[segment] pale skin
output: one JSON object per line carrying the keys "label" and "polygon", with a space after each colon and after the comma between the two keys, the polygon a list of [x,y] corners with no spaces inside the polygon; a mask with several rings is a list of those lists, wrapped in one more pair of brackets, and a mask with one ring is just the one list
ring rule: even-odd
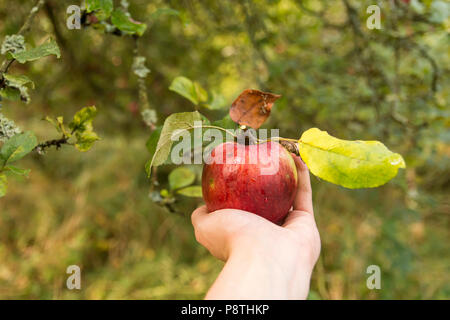
{"label": "pale skin", "polygon": [[314,218],[309,170],[299,157],[293,156],[297,169],[299,182],[293,207],[282,225],[278,225],[254,214],[245,211],[233,209],[224,209],[209,213],[204,205],[192,213],[192,221],[197,241],[209,250],[211,254],[217,258],[226,262],[220,274],[206,295],[205,299],[306,299],[309,291],[309,287],[312,271],[320,253],[320,237]]}

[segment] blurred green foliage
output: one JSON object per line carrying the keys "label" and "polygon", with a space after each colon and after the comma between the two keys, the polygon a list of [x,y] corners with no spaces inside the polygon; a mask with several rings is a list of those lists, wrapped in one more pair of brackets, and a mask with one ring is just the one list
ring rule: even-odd
{"label": "blurred green foliage", "polygon": [[[404,155],[407,167],[393,181],[378,189],[348,190],[313,178],[315,212],[322,240],[322,252],[312,280],[310,299],[387,299],[450,298],[449,219],[450,157],[449,138],[449,34],[448,3],[441,1],[375,1],[381,8],[382,30],[368,30],[366,9],[374,1],[266,0],[196,1],[192,0],[150,1],[130,0],[128,10],[136,20],[148,24],[136,47],[151,72],[144,80],[149,107],[157,113],[159,126],[170,113],[193,111],[193,104],[169,89],[174,79],[181,76],[191,79],[209,93],[215,92],[225,98],[225,108],[210,108],[202,111],[213,120],[226,116],[228,106],[245,88],[256,88],[281,94],[265,127],[279,128],[281,136],[295,138],[310,127],[318,127],[339,138],[383,141],[390,149]],[[39,141],[60,137],[53,127],[40,119],[61,116],[69,120],[82,106],[97,105],[96,131],[101,138],[90,151],[81,154],[72,148],[50,149],[44,156],[34,153],[20,161],[20,167],[32,169],[28,178],[9,179],[7,195],[0,200],[0,298],[147,299],[202,298],[223,265],[195,242],[189,214],[200,202],[179,195],[169,208],[154,204],[151,196],[153,188],[143,168],[149,155],[145,145],[152,129],[142,120],[139,78],[133,72],[136,42],[133,37],[102,32],[101,27],[70,30],[66,27],[67,7],[79,1],[46,0],[25,38],[32,47],[40,46],[51,36],[60,46],[61,58],[49,57],[23,65],[16,62],[9,70],[10,75],[25,75],[35,84],[30,103],[2,101],[2,113],[25,131],[34,131]],[[0,1],[0,39],[18,32],[35,1]],[[79,292],[65,289],[66,269],[72,263],[82,268],[82,288]],[[368,290],[366,268],[373,264],[380,265],[382,290]],[[169,174],[174,166],[158,167],[158,188],[169,189]],[[125,1],[114,1],[116,7]]]}

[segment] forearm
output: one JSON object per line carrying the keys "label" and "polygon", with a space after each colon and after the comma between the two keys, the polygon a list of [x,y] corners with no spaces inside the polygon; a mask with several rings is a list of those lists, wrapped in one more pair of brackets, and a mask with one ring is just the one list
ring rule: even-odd
{"label": "forearm", "polygon": [[303,263],[299,263],[295,261],[296,257],[277,257],[277,255],[269,254],[263,249],[257,250],[253,249],[248,251],[242,250],[232,253],[220,274],[206,296],[206,299],[282,299],[306,299],[309,289],[309,285],[311,273],[311,268]]}

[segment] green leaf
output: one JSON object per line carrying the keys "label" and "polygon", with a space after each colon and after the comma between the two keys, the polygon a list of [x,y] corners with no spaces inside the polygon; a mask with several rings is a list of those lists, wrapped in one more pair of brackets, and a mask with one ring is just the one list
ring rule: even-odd
{"label": "green leaf", "polygon": [[111,20],[112,24],[116,26],[120,30],[128,34],[132,35],[137,34],[138,36],[142,36],[146,30],[147,26],[146,24],[133,20],[128,14],[121,10],[114,10],[111,16]]}
{"label": "green leaf", "polygon": [[381,142],[375,141],[351,141],[338,139],[329,135],[326,131],[322,131],[316,128],[312,128],[303,133],[299,143],[299,149],[301,157],[313,174],[327,181],[349,188],[367,188],[376,187],[384,184],[397,175],[398,168],[405,168],[405,163],[401,155],[392,152],[385,147]]}
{"label": "green leaf", "polygon": [[93,127],[92,122],[97,114],[97,110],[95,106],[87,107],[82,109],[76,113],[73,119],[69,124],[69,128],[71,129],[73,134],[77,140],[75,146],[78,150],[84,152],[89,150],[92,146],[95,141],[100,140],[97,134],[93,131]]}
{"label": "green leaf", "polygon": [[[5,78],[6,82],[6,86],[15,89],[19,91],[19,98],[29,104],[30,98],[28,93],[28,89],[27,85],[29,85],[33,90],[35,86],[34,82],[27,77],[23,75],[16,75],[4,74],[3,77]],[[16,94],[17,93],[13,94],[13,98],[16,98]]]}
{"label": "green leaf", "polygon": [[185,167],[179,167],[170,172],[168,179],[169,181],[170,190],[174,190],[189,186],[190,185],[194,182],[196,177],[194,172],[193,172],[189,169]]}
{"label": "green leaf", "polygon": [[7,85],[18,87],[20,86],[24,86],[30,84],[31,88],[35,88],[34,82],[30,79],[27,77],[23,75],[19,75],[3,74],[3,76],[7,81]]}
{"label": "green leaf", "polygon": [[23,169],[10,165],[3,168],[5,169],[2,170],[10,172],[13,174],[23,176],[28,176],[31,170],[27,169]]}
{"label": "green leaf", "polygon": [[28,131],[24,133],[15,135],[5,142],[0,151],[0,158],[4,166],[5,164],[11,163],[20,159],[30,152],[35,148],[37,144],[37,140],[34,134]]}
{"label": "green leaf", "polygon": [[203,195],[202,194],[202,187],[200,186],[190,186],[185,188],[184,188],[177,191],[177,193],[188,197],[200,197],[200,199]]}
{"label": "green leaf", "polygon": [[60,51],[56,41],[51,40],[37,47],[31,49],[18,52],[9,52],[8,55],[15,59],[22,64],[27,62],[36,60],[49,55],[56,55],[60,59]]}
{"label": "green leaf", "polygon": [[0,198],[4,196],[6,194],[7,188],[7,179],[6,175],[0,173]]}
{"label": "green leaf", "polygon": [[95,12],[95,16],[100,20],[104,20],[108,18],[111,14],[113,10],[113,0],[86,0],[86,10],[88,13],[93,12]]}
{"label": "green leaf", "polygon": [[206,102],[208,99],[208,95],[205,89],[203,89],[199,83],[192,81],[186,77],[180,76],[174,79],[170,85],[169,90],[173,91],[179,94],[189,100],[194,104],[197,105],[201,102]]}
{"label": "green leaf", "polygon": [[162,129],[162,126],[158,127],[151,133],[149,138],[146,143],[147,150],[148,150],[150,154],[150,158],[152,158],[154,156],[161,133]]}
{"label": "green leaf", "polygon": [[[167,117],[161,130],[160,136],[155,150],[151,158],[146,165],[146,171],[149,177],[151,173],[151,169],[153,165],[158,166],[164,163],[167,159],[170,153],[171,148],[173,144],[172,135],[177,133],[181,133],[182,131],[189,130],[194,128],[194,122],[199,121],[204,121],[203,116],[196,111],[192,112],[176,113],[171,115]],[[148,146],[149,151],[152,149]]]}

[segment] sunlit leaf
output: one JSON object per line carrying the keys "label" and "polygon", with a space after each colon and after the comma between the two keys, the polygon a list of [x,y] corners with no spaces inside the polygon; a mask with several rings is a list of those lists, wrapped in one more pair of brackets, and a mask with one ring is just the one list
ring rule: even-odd
{"label": "sunlit leaf", "polygon": [[329,135],[329,134],[316,128],[312,128],[303,133],[299,143],[299,150],[301,157],[313,174],[327,181],[349,188],[365,188],[376,187],[384,184],[391,179],[395,177],[399,168],[405,168],[405,163],[401,155],[392,152],[385,147],[381,142],[375,141],[351,141],[338,139]]}
{"label": "sunlit leaf", "polygon": [[83,152],[89,150],[92,146],[95,141],[100,140],[97,134],[93,131],[93,127],[92,122],[97,114],[97,110],[95,106],[86,107],[77,112],[74,117],[71,123],[69,123],[69,127],[72,131],[72,134],[76,137],[76,142],[75,147],[79,150]]}
{"label": "sunlit leaf", "polygon": [[60,116],[55,119],[53,119],[48,116],[44,119],[50,123],[55,127],[57,131],[67,137],[70,137],[71,135],[69,131],[67,129],[64,124],[64,118],[61,116]]}

